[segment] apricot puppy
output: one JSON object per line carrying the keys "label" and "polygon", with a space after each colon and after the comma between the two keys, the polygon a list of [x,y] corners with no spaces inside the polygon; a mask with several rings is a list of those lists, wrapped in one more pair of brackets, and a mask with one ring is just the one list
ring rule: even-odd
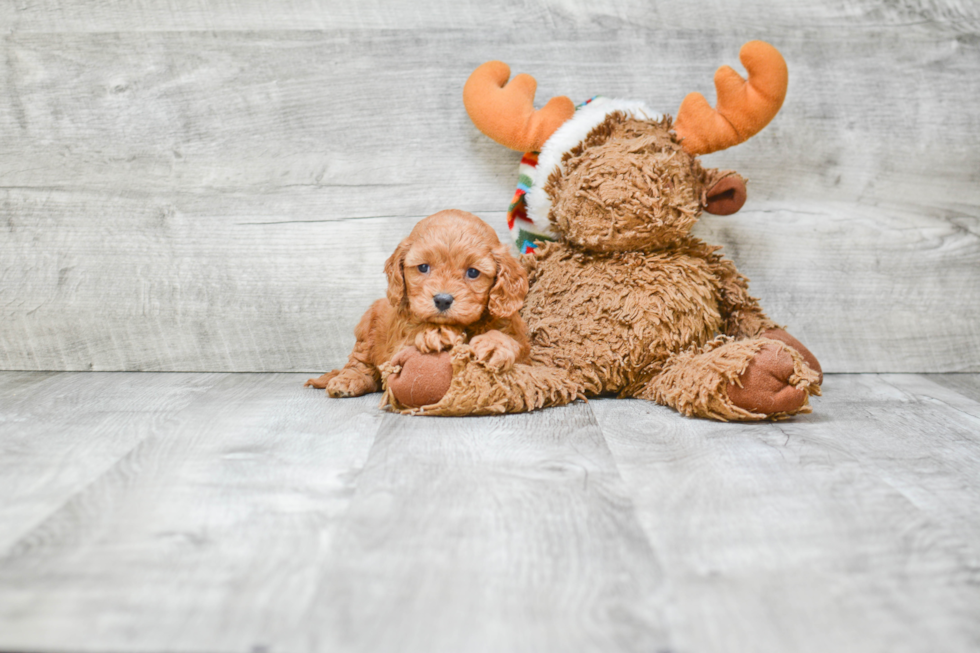
{"label": "apricot puppy", "polygon": [[385,271],[388,281],[387,298],[375,301],[355,328],[356,343],[345,367],[307,381],[304,385],[324,389],[330,397],[350,397],[378,391],[381,387],[380,366],[408,347],[414,347],[423,354],[448,350],[458,343],[468,342],[479,359],[495,369],[507,370],[517,362],[526,362],[529,352],[525,324],[518,313],[528,289],[527,273],[501,242],[492,228],[477,216],[460,210],[444,210],[421,220],[385,263]]}

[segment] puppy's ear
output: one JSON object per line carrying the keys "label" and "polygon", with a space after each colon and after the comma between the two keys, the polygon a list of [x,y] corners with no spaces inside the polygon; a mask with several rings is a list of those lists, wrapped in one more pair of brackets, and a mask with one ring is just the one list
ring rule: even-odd
{"label": "puppy's ear", "polygon": [[512,316],[521,308],[529,288],[528,284],[527,273],[515,257],[511,255],[506,246],[501,245],[494,249],[492,253],[497,265],[497,274],[494,284],[491,289],[488,304],[488,309],[491,315],[496,318],[503,318]]}
{"label": "puppy's ear", "polygon": [[407,237],[398,246],[395,251],[385,262],[384,270],[388,280],[387,298],[392,306],[400,312],[407,310],[408,306],[404,276],[404,259],[413,243]]}

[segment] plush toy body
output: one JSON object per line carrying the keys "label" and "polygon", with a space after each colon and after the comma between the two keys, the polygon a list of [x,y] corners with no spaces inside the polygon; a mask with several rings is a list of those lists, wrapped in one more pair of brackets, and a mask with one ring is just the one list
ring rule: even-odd
{"label": "plush toy body", "polygon": [[[817,392],[818,373],[808,367],[802,355],[782,342],[760,336],[777,328],[757,307],[731,263],[713,253],[714,248],[692,238],[660,252],[620,252],[602,255],[586,254],[560,243],[543,245],[531,263],[531,287],[523,314],[528,324],[533,363],[565,369],[579,390],[588,396],[608,394],[649,399],[671,406],[686,414],[729,420],[758,419],[803,411],[809,393]],[[731,397],[729,385],[738,393],[739,379],[760,353],[764,355],[765,388],[748,387],[748,394]]]}
{"label": "plush toy body", "polygon": [[[508,218],[528,271],[530,288],[521,314],[529,331],[532,367],[548,373],[549,382],[562,391],[528,393],[526,379],[486,370],[463,349],[453,354],[453,380],[444,397],[423,412],[439,414],[526,410],[565,402],[575,395],[637,397],[672,406],[684,414],[726,420],[774,419],[809,411],[808,396],[819,393],[820,367],[813,354],[769,319],[748,291],[747,280],[710,245],[688,235],[703,209],[716,214],[734,214],[746,200],[744,180],[735,173],[702,168],[696,155],[735,145],[759,131],[777,113],[786,91],[786,68],[780,54],[768,44],[753,41],[743,48],[742,59],[750,73],[748,83],[726,66],[717,72],[718,111],[694,93],[683,102],[676,123],[637,102],[598,98],[576,110],[566,98],[555,98],[539,111],[533,111],[534,80],[522,74],[505,86],[510,70],[497,61],[476,69],[463,92],[467,109],[477,126],[504,145],[529,150],[522,162],[522,179]],[[480,397],[495,397],[490,411]]]}

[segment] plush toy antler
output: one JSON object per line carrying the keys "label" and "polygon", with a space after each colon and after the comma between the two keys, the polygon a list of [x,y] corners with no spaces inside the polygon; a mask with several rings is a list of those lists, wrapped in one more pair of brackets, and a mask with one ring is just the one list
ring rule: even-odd
{"label": "plush toy antler", "polygon": [[533,103],[537,82],[531,75],[520,74],[508,83],[511,68],[501,61],[490,61],[479,66],[470,76],[464,86],[463,97],[465,107],[474,124],[487,136],[506,147],[522,152],[539,150],[552,134],[575,113],[574,103],[565,96],[553,97],[542,109],[535,111]]}
{"label": "plush toy antler", "polygon": [[682,102],[674,122],[674,131],[683,138],[682,145],[686,151],[695,156],[728,148],[745,141],[766,126],[781,108],[787,89],[788,73],[785,61],[777,49],[762,41],[750,41],[740,49],[740,60],[750,75],[747,81],[729,66],[720,66],[714,77],[717,95],[717,110],[713,109],[701,93],[689,93]]}

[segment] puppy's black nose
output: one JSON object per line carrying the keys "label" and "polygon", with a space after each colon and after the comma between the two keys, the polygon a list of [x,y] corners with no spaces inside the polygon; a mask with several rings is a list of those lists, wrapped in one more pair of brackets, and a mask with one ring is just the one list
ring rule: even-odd
{"label": "puppy's black nose", "polygon": [[454,301],[454,298],[451,294],[441,293],[433,296],[433,301],[437,309],[441,312],[448,310]]}

